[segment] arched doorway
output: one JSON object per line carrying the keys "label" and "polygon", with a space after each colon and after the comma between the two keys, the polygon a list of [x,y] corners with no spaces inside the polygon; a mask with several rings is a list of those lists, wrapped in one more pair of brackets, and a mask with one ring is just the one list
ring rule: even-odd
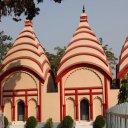
{"label": "arched doorway", "polygon": [[89,103],[86,99],[82,99],[84,100],[81,100],[80,105],[80,119],[83,120],[89,120]]}
{"label": "arched doorway", "polygon": [[17,105],[17,116],[18,114],[17,120],[20,121],[24,121],[25,119],[25,105],[23,101],[19,101]]}

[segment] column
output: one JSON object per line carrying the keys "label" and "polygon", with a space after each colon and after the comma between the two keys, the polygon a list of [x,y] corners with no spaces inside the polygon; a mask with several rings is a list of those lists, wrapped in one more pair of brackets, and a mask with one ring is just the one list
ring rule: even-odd
{"label": "column", "polygon": [[12,104],[13,111],[12,120],[15,121],[15,92],[13,91]]}
{"label": "column", "polygon": [[92,89],[90,89],[90,119],[93,120],[93,100],[92,93]]}
{"label": "column", "polygon": [[27,121],[28,117],[28,98],[27,91],[25,91],[25,106],[26,114],[26,118],[25,118]]}

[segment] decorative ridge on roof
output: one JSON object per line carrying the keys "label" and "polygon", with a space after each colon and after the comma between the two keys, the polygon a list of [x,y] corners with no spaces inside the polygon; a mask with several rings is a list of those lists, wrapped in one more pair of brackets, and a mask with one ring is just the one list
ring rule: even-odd
{"label": "decorative ridge on roof", "polygon": [[15,63],[18,61],[21,63],[15,64],[11,67],[10,68],[11,69],[16,68],[16,66],[17,66],[21,67],[19,66],[30,67],[28,68],[33,69],[34,67],[34,72],[40,76],[42,77],[40,78],[46,78],[46,75],[51,68],[47,57],[46,56],[45,51],[37,37],[35,33],[34,32],[32,25],[32,21],[27,20],[26,19],[25,24],[23,29],[15,41],[12,47],[8,52],[3,62],[3,64],[0,69],[0,70],[2,73],[3,74],[10,69],[7,67],[13,63]]}
{"label": "decorative ridge on roof", "polygon": [[[84,5],[83,7],[82,14],[80,16],[80,22],[78,26],[78,27],[73,35],[71,40],[67,47],[67,48],[61,60],[61,62],[59,66],[57,71],[58,77],[66,70],[68,70],[68,67],[69,69],[71,65],[75,65],[77,63],[82,62],[80,61],[85,62],[89,64],[96,64],[100,67],[104,67],[101,69],[111,77],[111,72],[110,67],[107,60],[106,56],[102,47],[100,44],[100,43],[95,34],[92,30],[88,22],[87,15],[86,16]],[[84,54],[84,58],[83,56]]]}

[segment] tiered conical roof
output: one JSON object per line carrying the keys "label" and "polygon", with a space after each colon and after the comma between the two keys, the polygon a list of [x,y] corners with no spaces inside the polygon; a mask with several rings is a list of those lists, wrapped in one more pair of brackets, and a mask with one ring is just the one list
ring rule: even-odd
{"label": "tiered conical roof", "polygon": [[0,69],[2,73],[3,73],[11,69],[18,67],[20,67],[28,69],[34,73],[42,79],[45,80],[47,72],[51,69],[50,68],[49,62],[45,54],[45,52],[39,41],[36,36],[33,30],[32,26],[32,22],[27,20],[26,22],[25,20],[25,26],[21,33],[20,33],[18,37],[15,41],[12,47],[8,52],[4,59],[2,67]]}
{"label": "tiered conical roof", "polygon": [[90,27],[89,23],[88,22],[87,16],[85,12],[85,10],[84,9],[80,17],[80,22],[78,27],[72,37],[71,41],[67,47],[67,48],[61,60],[61,62],[59,66],[57,74],[58,74],[58,77],[62,75],[60,74],[64,74],[65,71],[68,70],[75,65],[85,64],[85,66],[88,65],[92,65],[92,66],[100,69],[110,76],[111,78],[111,71],[108,63],[107,58],[102,47],[100,43],[97,39],[95,34]]}
{"label": "tiered conical roof", "polygon": [[118,78],[121,79],[123,78],[128,71],[128,37],[127,37],[121,51],[120,58],[119,59],[118,70],[119,74],[118,72]]}

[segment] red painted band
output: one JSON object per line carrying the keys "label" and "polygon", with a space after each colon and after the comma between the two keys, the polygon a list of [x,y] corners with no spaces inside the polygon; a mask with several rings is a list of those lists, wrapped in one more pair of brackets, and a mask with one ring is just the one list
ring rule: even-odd
{"label": "red painted band", "polygon": [[[8,94],[2,96],[7,97],[14,97],[12,96],[19,97],[25,97],[26,95],[27,94],[16,94],[12,95],[14,94],[10,95],[6,95]],[[27,95],[28,96],[38,96],[37,92],[36,94],[28,94]]]}
{"label": "red painted band", "polygon": [[38,46],[32,43],[26,42],[22,42],[19,44],[14,44],[10,49],[10,50],[18,46],[23,45],[30,45],[36,48],[37,50]]}
{"label": "red painted band", "polygon": [[43,53],[39,54],[39,53],[34,51],[30,49],[23,48],[23,49],[16,50],[6,55],[4,59],[11,55],[20,51],[29,51],[35,54],[40,57],[42,54],[45,54]]}
{"label": "red painted band", "polygon": [[85,19],[81,19],[80,22],[89,22]]}
{"label": "red painted band", "polygon": [[80,19],[87,19],[87,16],[80,16]]}
{"label": "red painted band", "polygon": [[126,59],[127,57],[128,59],[128,54],[126,54],[119,62],[119,67]]}
{"label": "red painted band", "polygon": [[88,26],[81,26],[79,27],[75,30],[83,29],[83,28],[91,30],[92,29]]}
{"label": "red painted band", "polygon": [[35,76],[40,80],[44,81],[45,80],[44,77],[33,68],[32,67],[20,65],[21,66],[14,67],[10,69],[9,69],[2,74],[1,73],[0,81],[1,81],[7,76],[13,72],[19,71],[22,70],[20,71],[25,71],[29,72]]}
{"label": "red painted band", "polygon": [[76,46],[71,48],[66,51],[63,56],[64,56],[71,51],[77,48],[83,47],[84,48],[90,48],[94,49],[98,51],[102,54],[105,55],[104,53],[105,52],[100,49],[94,46],[88,45],[78,45]]}
{"label": "red painted band", "polygon": [[108,66],[108,64],[106,60],[102,58],[101,57],[101,56],[91,53],[79,53],[72,55],[66,58],[62,61],[58,67],[58,71],[62,65],[66,62],[72,58],[76,57],[77,56],[81,56],[82,55],[95,57],[100,60],[107,66]]}
{"label": "red painted band", "polygon": [[34,32],[30,30],[25,30],[20,33],[21,34],[22,34],[26,32],[31,32],[29,33],[34,34]]}
{"label": "red painted band", "polygon": [[71,90],[84,90],[97,89],[103,89],[103,86],[93,86],[89,87],[75,87],[69,88],[65,88],[66,91]]}
{"label": "red painted band", "polygon": [[[100,95],[104,93],[102,92],[91,92],[93,93],[87,92],[79,92],[78,95]],[[75,95],[75,93],[65,93],[65,96],[68,96]]]}
{"label": "red painted band", "polygon": [[74,37],[79,34],[84,33],[86,33],[96,37],[96,35],[91,31],[80,31],[76,32],[74,35],[73,33],[73,37]]}
{"label": "red painted band", "polygon": [[19,56],[21,57],[17,57],[8,61],[0,67],[0,71],[8,64],[16,60],[23,59],[27,59],[32,61],[37,64],[40,68],[43,73],[43,68],[40,62],[35,59],[31,57],[25,56]]}
{"label": "red painted band", "polygon": [[29,38],[33,40],[35,40],[35,38],[31,36],[27,35],[25,35],[18,37],[15,41],[19,40],[17,39],[25,38]]}
{"label": "red painted band", "polygon": [[92,63],[84,61],[80,61],[82,62],[75,63],[67,67],[60,72],[57,77],[56,82],[57,82],[66,74],[70,71],[77,68],[84,67],[90,67],[95,69],[99,71],[104,74],[104,75],[110,79],[111,79],[112,75],[111,70],[110,72],[105,69],[105,68],[100,65],[95,64],[97,63]]}
{"label": "red painted band", "polygon": [[128,71],[128,65],[126,64],[119,72],[117,76],[118,79],[122,79]]}
{"label": "red painted band", "polygon": [[37,88],[30,88],[28,89],[20,89],[8,90],[3,90],[3,92],[17,92],[30,91],[38,91]]}
{"label": "red painted band", "polygon": [[86,40],[84,41],[88,40],[91,41],[100,45],[98,41],[99,40],[95,40],[90,38],[78,38],[80,39],[75,39],[75,40],[69,43],[68,47],[74,43],[78,42],[82,40]]}

